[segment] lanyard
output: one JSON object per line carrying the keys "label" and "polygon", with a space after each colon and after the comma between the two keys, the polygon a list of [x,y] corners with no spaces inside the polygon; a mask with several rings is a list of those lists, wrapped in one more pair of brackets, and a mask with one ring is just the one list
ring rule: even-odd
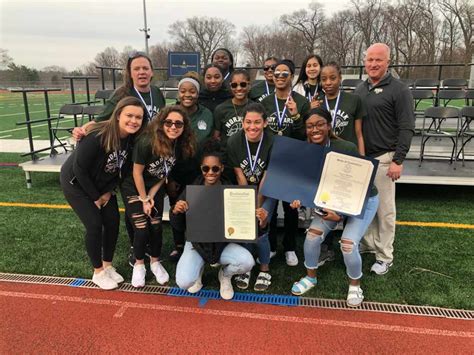
{"label": "lanyard", "polygon": [[124,151],[123,149],[124,154],[123,155],[121,154],[122,150],[117,150],[116,153],[116,166],[118,170],[120,179],[121,177],[121,169],[126,159],[127,149],[128,151],[129,138],[127,139],[127,143],[125,149]]}
{"label": "lanyard", "polygon": [[153,98],[151,86],[150,89],[150,109],[148,109],[148,105],[146,103],[144,99],[138,90],[134,87],[135,92],[138,94],[139,98],[143,104],[147,112],[149,117],[149,121],[151,121],[153,117],[154,106],[153,105]]}
{"label": "lanyard", "polygon": [[229,78],[230,72],[228,72],[224,77],[223,81],[224,79],[224,81],[227,80],[228,76]]}
{"label": "lanyard", "polygon": [[288,97],[285,102],[285,106],[283,110],[280,115],[280,110],[279,108],[277,96],[275,91],[275,93],[274,96],[276,113],[277,113],[278,124],[278,128],[281,129],[286,112],[287,107],[286,104],[287,103],[290,96],[290,94]]}
{"label": "lanyard", "polygon": [[331,114],[332,118],[332,127],[333,129],[336,123],[336,117],[339,104],[339,103],[341,92],[339,91],[337,96],[336,103],[335,102],[334,110],[331,112],[328,100],[326,95],[325,98],[325,104],[327,109]]}
{"label": "lanyard", "polygon": [[247,152],[249,160],[250,169],[251,171],[251,175],[254,176],[254,173],[256,165],[260,151],[263,140],[263,133],[262,136],[259,142],[256,153],[255,154],[255,158],[256,159],[252,160],[252,156],[250,150],[249,141],[248,143],[247,137],[245,137]]}
{"label": "lanyard", "polygon": [[308,91],[307,97],[309,102],[311,102],[314,98],[315,97],[317,96],[319,88],[319,84],[317,84],[314,92],[314,95],[311,95],[310,88],[309,84],[308,86],[309,90]]}
{"label": "lanyard", "polygon": [[265,81],[266,90],[266,94],[269,95],[270,94],[269,87],[267,81]]}

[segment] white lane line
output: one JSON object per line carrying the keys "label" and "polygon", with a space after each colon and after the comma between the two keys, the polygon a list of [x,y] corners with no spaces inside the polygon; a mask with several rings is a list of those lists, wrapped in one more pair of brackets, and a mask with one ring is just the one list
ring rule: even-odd
{"label": "white lane line", "polygon": [[7,138],[11,137],[13,135],[8,135],[4,136],[0,136],[0,139]]}
{"label": "white lane line", "polygon": [[[0,131],[0,134],[13,132],[15,131],[26,130],[26,127],[20,127],[22,128],[18,128],[2,131]],[[44,124],[34,125],[31,126],[32,129],[35,128],[47,126],[47,123]],[[72,119],[68,120],[61,120],[62,123],[70,122],[74,120]]]}
{"label": "white lane line", "polygon": [[[14,116],[21,115],[25,115],[25,113],[23,112],[19,113],[3,114],[0,115],[0,117]],[[42,111],[32,111],[28,112],[31,114],[34,113],[38,113],[42,112],[46,114],[45,110],[40,110]],[[57,110],[51,110],[51,113],[57,113]]]}
{"label": "white lane line", "polygon": [[267,321],[272,321],[292,323],[298,323],[322,326],[332,326],[346,328],[351,328],[369,330],[407,333],[433,336],[437,337],[444,336],[466,338],[474,338],[474,332],[464,331],[455,331],[439,329],[402,326],[383,324],[346,321],[288,316],[281,316],[268,314],[217,310],[202,308],[198,308],[152,304],[128,302],[115,300],[69,296],[27,293],[20,292],[0,291],[0,296],[17,298],[34,299],[56,301],[115,306],[120,308],[116,315],[123,308],[130,308],[182,313],[219,316],[222,317],[229,317]]}
{"label": "white lane line", "polygon": [[122,306],[114,315],[115,318],[121,318],[125,312],[128,308],[127,306]]}

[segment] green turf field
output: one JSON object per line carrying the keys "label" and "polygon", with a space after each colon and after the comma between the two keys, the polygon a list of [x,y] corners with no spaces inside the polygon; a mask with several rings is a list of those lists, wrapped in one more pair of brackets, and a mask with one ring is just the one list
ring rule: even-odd
{"label": "green turf field", "polygon": [[[21,93],[0,92],[0,139],[27,139],[28,137],[26,126],[17,126],[16,123],[25,121],[25,113],[22,95]],[[44,97],[43,93],[28,93],[28,103],[30,115],[30,120],[46,118],[46,111]],[[59,93],[49,93],[49,98],[51,117],[57,117],[60,107],[64,105],[72,102],[71,93],[61,92]],[[32,125],[32,134],[34,139],[41,140],[48,140],[49,136],[47,122],[37,123]],[[74,126],[74,122],[72,118],[67,118],[60,121],[59,126],[66,127]],[[87,102],[86,94],[75,94],[75,102]],[[172,104],[175,100],[168,100],[168,104]],[[78,121],[80,125],[82,117],[78,116]],[[56,121],[52,121],[53,128],[56,124]],[[84,117],[85,123],[89,118]],[[66,136],[67,132],[62,134]],[[102,101],[97,104],[101,105]]]}
{"label": "green turf field", "polygon": [[[474,247],[474,215],[472,211],[473,187],[450,187],[397,185],[397,221],[439,222],[456,223],[471,225],[471,229],[397,226],[397,235],[395,249],[395,264],[387,275],[380,277],[368,272],[375,258],[367,253],[363,255],[363,270],[365,274],[362,283],[366,300],[406,304],[428,305],[469,309],[474,309],[472,288],[474,257],[472,251]],[[91,278],[91,270],[85,250],[83,238],[83,227],[72,210],[42,208],[8,207],[0,205],[0,272],[22,273]],[[0,202],[66,204],[58,183],[58,173],[33,173],[33,189],[26,189],[23,172],[18,167],[0,167],[1,182]],[[342,256],[335,243],[337,254],[336,260],[323,266],[320,270],[318,286],[306,294],[310,297],[317,297],[342,299],[346,297],[347,285]],[[301,263],[296,267],[286,267],[282,248],[271,262],[273,283],[268,292],[289,295],[291,284],[304,274],[302,259],[303,230],[298,239],[298,255]],[[130,282],[131,270],[127,263],[128,239],[123,225],[114,261],[120,273]],[[207,267],[204,276],[205,287],[218,288],[217,270]],[[165,225],[163,256],[167,256],[172,248],[172,239],[169,226]],[[0,162],[19,162],[18,154],[0,154]],[[173,286],[175,265],[165,260],[164,265],[170,273]]]}

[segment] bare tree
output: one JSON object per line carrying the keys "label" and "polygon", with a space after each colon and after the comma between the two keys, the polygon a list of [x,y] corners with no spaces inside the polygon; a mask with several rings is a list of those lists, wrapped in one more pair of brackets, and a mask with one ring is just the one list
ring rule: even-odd
{"label": "bare tree", "polygon": [[353,45],[357,44],[354,40],[358,33],[357,29],[355,27],[355,22],[354,13],[349,10],[345,10],[337,13],[329,20],[324,28],[323,45],[320,54],[326,61],[333,60],[342,65],[350,64],[354,62],[354,58],[350,55],[353,51]]}
{"label": "bare tree", "polygon": [[[442,12],[445,11],[451,12],[457,19],[459,26],[460,26],[463,37],[465,49],[464,56],[464,64],[470,63],[473,53],[473,42],[474,20],[474,5],[471,0],[439,0],[438,3],[440,7]],[[469,72],[470,68],[466,66],[464,74],[467,76]]]}
{"label": "bare tree", "polygon": [[301,35],[303,40],[303,44],[308,54],[309,53],[314,53],[317,48],[322,36],[322,29],[325,22],[325,17],[322,4],[314,1],[309,4],[309,10],[303,9],[296,11],[289,15],[285,15],[281,16],[281,21],[286,25]]}
{"label": "bare tree", "polygon": [[13,59],[12,57],[8,55],[8,50],[6,49],[0,48],[0,69],[5,69],[7,68],[9,64],[13,63]]}
{"label": "bare tree", "polygon": [[199,17],[193,17],[182,21],[177,21],[170,25],[168,32],[175,40],[173,44],[176,50],[189,51],[196,51],[201,53],[201,59],[203,65],[210,61],[212,52],[219,47],[227,45],[231,42],[231,37],[236,26],[226,20],[217,18]]}
{"label": "bare tree", "polygon": [[118,51],[113,47],[107,47],[104,51],[97,54],[95,58],[95,63],[97,66],[110,67],[121,67],[121,57]]}

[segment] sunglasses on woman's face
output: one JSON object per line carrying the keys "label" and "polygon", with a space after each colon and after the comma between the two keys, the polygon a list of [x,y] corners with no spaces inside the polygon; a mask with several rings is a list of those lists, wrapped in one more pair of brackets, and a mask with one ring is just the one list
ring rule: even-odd
{"label": "sunglasses on woman's face", "polygon": [[267,65],[263,67],[263,69],[265,72],[270,70],[273,71],[275,70],[276,66],[277,65]]}
{"label": "sunglasses on woman's face", "polygon": [[184,127],[184,122],[182,121],[174,121],[170,119],[166,119],[165,121],[164,119],[164,126],[171,128],[174,124],[175,128],[179,129]]}
{"label": "sunglasses on woman's face", "polygon": [[246,88],[248,84],[247,82],[243,82],[239,83],[231,83],[230,85],[232,89],[236,89],[239,85],[242,88]]}
{"label": "sunglasses on woman's face", "polygon": [[274,77],[277,78],[281,77],[286,79],[287,78],[291,75],[290,74],[288,71],[275,71],[274,73]]}
{"label": "sunglasses on woman's face", "polygon": [[213,173],[217,173],[222,169],[218,166],[212,166],[212,167],[205,165],[201,166],[202,173],[209,173],[207,172],[212,171]]}

